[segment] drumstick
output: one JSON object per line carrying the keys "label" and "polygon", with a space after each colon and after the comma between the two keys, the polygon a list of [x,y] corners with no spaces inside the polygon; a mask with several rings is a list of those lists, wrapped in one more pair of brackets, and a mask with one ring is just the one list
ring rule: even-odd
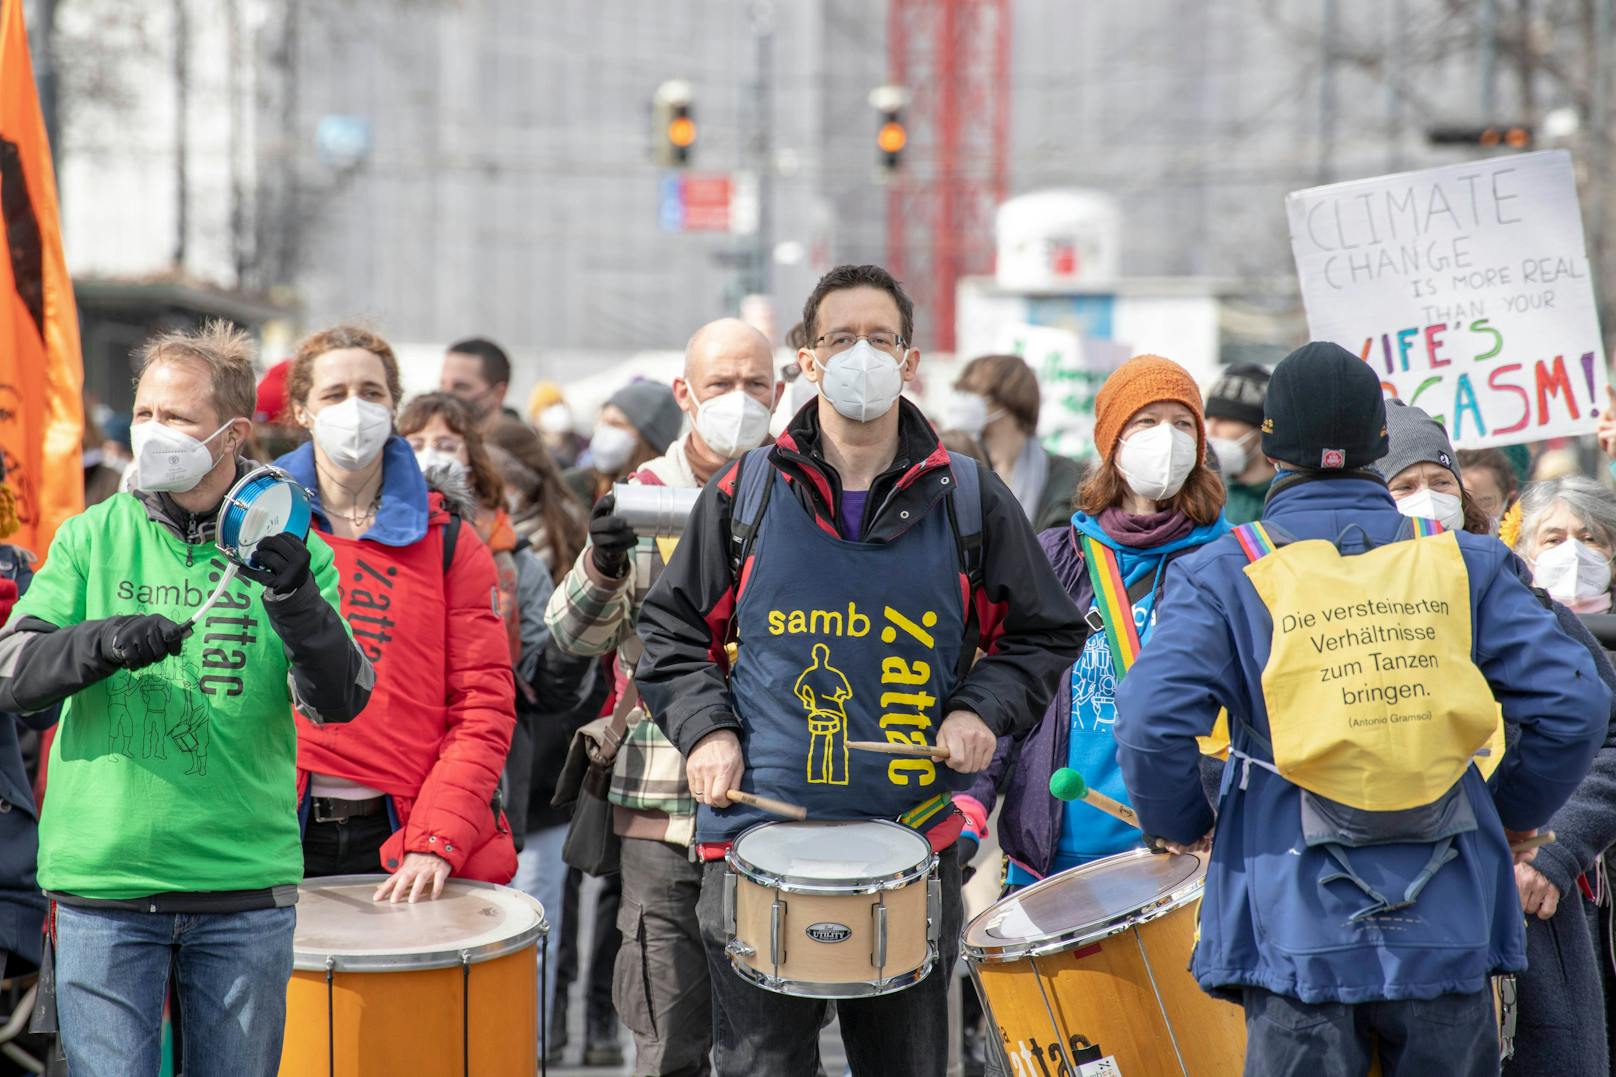
{"label": "drumstick", "polygon": [[177,625],[177,632],[170,632],[171,638],[182,638],[188,634],[199,620],[220,600],[227,589],[237,576],[239,566],[234,562],[230,562],[227,566],[213,592],[186,620]]}
{"label": "drumstick", "polygon": [[950,756],[949,750],[941,746],[900,743],[861,741],[848,741],[847,746],[853,749],[884,754],[940,760],[947,760]]}
{"label": "drumstick", "polygon": [[1556,841],[1556,833],[1552,830],[1546,830],[1526,839],[1510,844],[1509,848],[1512,853],[1524,852]]}
{"label": "drumstick", "polygon": [[788,819],[805,820],[807,813],[807,808],[739,790],[732,789],[726,794],[729,799]]}
{"label": "drumstick", "polygon": [[1119,820],[1132,827],[1141,829],[1137,814],[1130,808],[1088,787],[1082,775],[1073,769],[1063,767],[1054,772],[1049,783],[1050,793],[1058,799],[1065,801],[1079,800]]}

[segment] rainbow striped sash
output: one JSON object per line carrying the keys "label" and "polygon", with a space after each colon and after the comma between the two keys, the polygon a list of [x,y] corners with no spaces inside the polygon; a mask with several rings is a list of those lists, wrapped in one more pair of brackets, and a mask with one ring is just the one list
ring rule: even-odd
{"label": "rainbow striped sash", "polygon": [[[1278,548],[1271,535],[1261,522],[1252,522],[1234,527],[1232,532],[1250,562],[1255,562]],[[1442,534],[1446,529],[1439,521],[1423,518],[1414,517],[1406,519],[1404,525],[1414,538],[1429,537]]]}
{"label": "rainbow striped sash", "polygon": [[1093,589],[1095,605],[1102,620],[1117,679],[1121,680],[1137,659],[1141,646],[1130,601],[1117,557],[1110,547],[1085,534],[1078,533]]}

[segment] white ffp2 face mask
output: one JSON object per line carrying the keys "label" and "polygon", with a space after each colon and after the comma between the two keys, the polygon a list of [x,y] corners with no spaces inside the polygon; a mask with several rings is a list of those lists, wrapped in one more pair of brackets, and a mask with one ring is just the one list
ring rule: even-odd
{"label": "white ffp2 face mask", "polygon": [[1235,481],[1239,475],[1245,472],[1251,461],[1248,443],[1256,434],[1256,430],[1240,438],[1208,437],[1208,446],[1216,457],[1222,477],[1227,482]]}
{"label": "white ffp2 face mask", "polygon": [[1422,488],[1397,500],[1396,504],[1400,513],[1408,517],[1438,520],[1447,530],[1454,531],[1462,530],[1464,521],[1462,502],[1459,496],[1426,488]]}
{"label": "white ffp2 face mask", "polygon": [[1168,500],[1180,490],[1197,462],[1198,448],[1195,436],[1163,423],[1134,434],[1121,442],[1116,454],[1116,466],[1131,490],[1139,496],[1156,501]]}
{"label": "white ffp2 face mask", "polygon": [[1533,582],[1555,599],[1568,606],[1607,594],[1611,588],[1612,573],[1610,559],[1576,539],[1571,538],[1540,553],[1533,564]]}
{"label": "white ffp2 face mask", "polygon": [[463,480],[467,472],[466,465],[455,456],[435,448],[430,447],[418,451],[414,454],[419,467],[424,476],[436,470],[444,474],[451,481]]}
{"label": "white ffp2 face mask", "polygon": [[590,449],[593,470],[608,475],[615,474],[623,468],[632,456],[637,440],[635,434],[621,427],[604,423],[597,426],[590,441]]}
{"label": "white ffp2 face mask", "polygon": [[382,405],[351,396],[339,403],[325,407],[314,416],[313,435],[319,447],[337,468],[352,471],[366,467],[381,453],[392,431],[392,412]]}
{"label": "white ffp2 face mask", "polygon": [[771,413],[764,405],[743,390],[737,389],[708,399],[698,405],[694,426],[701,439],[715,453],[727,459],[733,459],[762,444],[768,435]]}
{"label": "white ffp2 face mask", "polygon": [[859,339],[852,346],[833,356],[824,364],[819,385],[820,392],[844,418],[857,422],[869,422],[882,417],[894,406],[902,390],[903,380],[900,362],[892,356],[873,347],[867,340]]}
{"label": "white ffp2 face mask", "polygon": [[986,427],[1004,414],[1004,409],[990,409],[988,398],[978,393],[961,391],[954,394],[948,401],[944,417],[943,430],[964,432],[975,438],[980,437]]}
{"label": "white ffp2 face mask", "polygon": [[133,425],[130,431],[131,445],[136,461],[136,477],[133,485],[138,489],[155,492],[185,492],[194,488],[213,468],[217,462],[206,445],[231,425],[228,421],[205,439],[200,440],[150,419]]}

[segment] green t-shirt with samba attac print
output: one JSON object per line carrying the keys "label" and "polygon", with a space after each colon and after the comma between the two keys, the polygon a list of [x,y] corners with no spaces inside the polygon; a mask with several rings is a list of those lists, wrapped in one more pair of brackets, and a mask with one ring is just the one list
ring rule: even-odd
{"label": "green t-shirt with samba attac print", "polygon": [[[40,824],[39,883],[45,889],[92,899],[121,900],[164,893],[253,890],[298,883],[303,871],[296,807],[296,738],[290,701],[288,657],[266,614],[259,584],[238,578],[184,642],[183,652],[137,671],[119,671],[67,699],[50,755],[48,789]],[[190,545],[150,517],[136,497],[120,493],[61,525],[47,559],[12,615],[12,623],[29,616],[60,626],[121,615],[157,613],[182,622],[213,592],[226,563],[212,544]],[[329,546],[310,535],[311,570],[326,599],[336,606],[338,582]]]}

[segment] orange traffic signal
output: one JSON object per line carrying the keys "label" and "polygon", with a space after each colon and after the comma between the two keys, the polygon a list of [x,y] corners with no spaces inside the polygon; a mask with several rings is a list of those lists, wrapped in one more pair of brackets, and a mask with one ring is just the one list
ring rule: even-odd
{"label": "orange traffic signal", "polygon": [[897,154],[905,147],[907,140],[906,130],[900,122],[890,121],[883,124],[878,131],[877,142],[879,149],[885,154]]}
{"label": "orange traffic signal", "polygon": [[693,119],[687,116],[677,116],[669,122],[667,129],[667,139],[675,147],[682,149],[687,149],[695,143],[697,131]]}

